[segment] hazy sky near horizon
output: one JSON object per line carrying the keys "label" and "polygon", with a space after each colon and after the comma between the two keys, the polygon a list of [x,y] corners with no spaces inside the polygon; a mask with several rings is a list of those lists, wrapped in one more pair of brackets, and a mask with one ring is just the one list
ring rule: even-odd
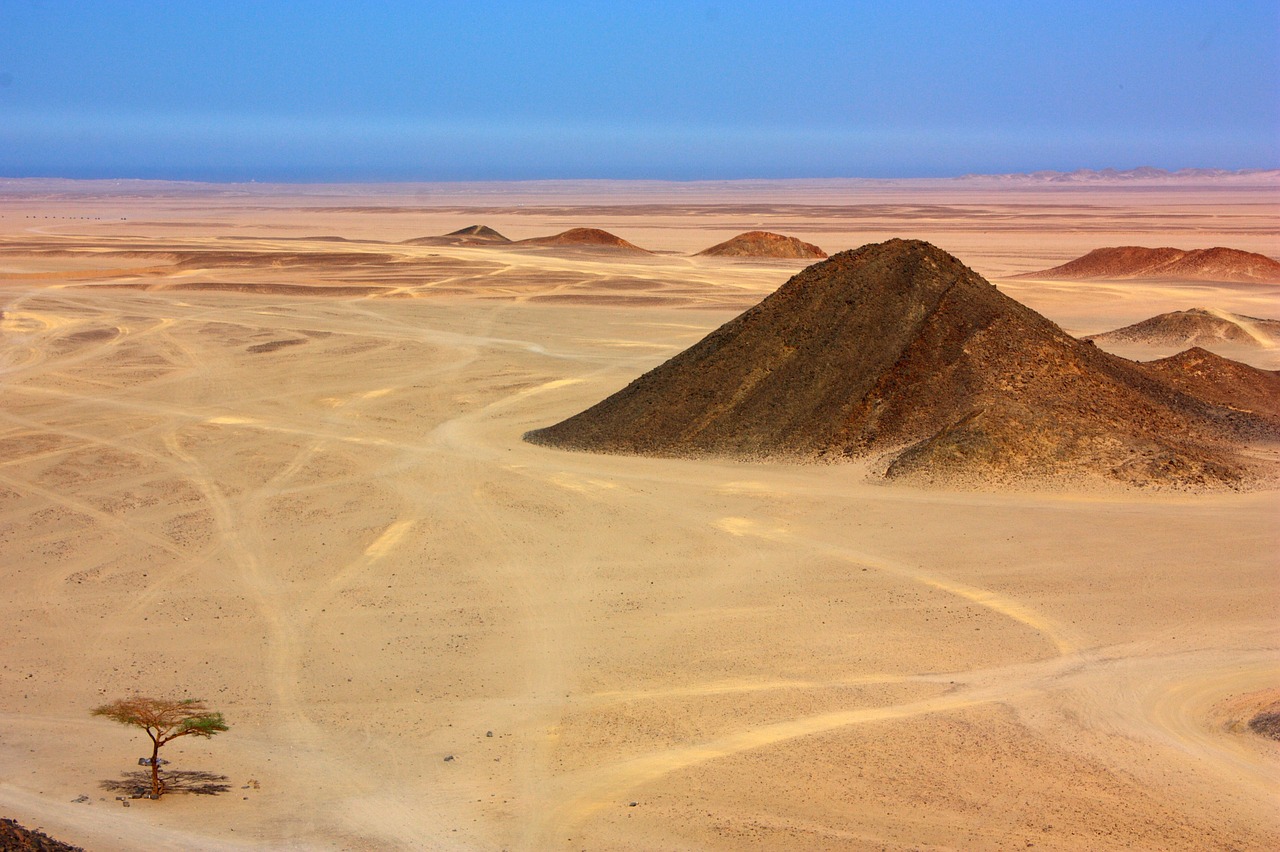
{"label": "hazy sky near horizon", "polygon": [[752,2],[625,2],[307,2],[0,0],[0,176],[129,177],[207,180],[322,181],[602,178],[900,177],[1107,167],[1280,168],[1280,2],[1256,2],[1006,2]]}

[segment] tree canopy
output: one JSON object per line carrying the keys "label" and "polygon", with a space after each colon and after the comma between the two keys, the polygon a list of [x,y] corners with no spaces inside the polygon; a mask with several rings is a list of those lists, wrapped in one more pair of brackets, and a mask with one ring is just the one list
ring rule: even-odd
{"label": "tree canopy", "polygon": [[156,797],[162,794],[164,788],[159,776],[158,748],[175,739],[190,735],[208,738],[230,729],[219,712],[211,711],[202,699],[169,699],[135,696],[100,706],[92,710],[92,715],[104,717],[128,726],[136,727],[145,731],[153,743],[151,762],[152,795]]}

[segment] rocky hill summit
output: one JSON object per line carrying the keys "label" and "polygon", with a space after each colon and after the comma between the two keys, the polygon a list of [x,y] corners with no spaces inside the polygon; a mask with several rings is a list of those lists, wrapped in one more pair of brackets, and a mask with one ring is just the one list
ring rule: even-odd
{"label": "rocky hill summit", "polygon": [[765,231],[751,231],[739,235],[697,253],[702,256],[747,257],[794,259],[823,259],[829,255],[817,246],[800,240],[796,238]]}
{"label": "rocky hill summit", "polygon": [[1280,320],[1258,318],[1217,310],[1195,308],[1187,310],[1161,314],[1118,329],[1084,337],[1102,345],[1117,343],[1137,343],[1158,346],[1190,346],[1226,343],[1259,348],[1273,348],[1280,345]]}
{"label": "rocky hill summit", "polygon": [[1045,270],[1015,276],[1019,278],[1076,280],[1100,279],[1185,280],[1237,283],[1280,283],[1280,262],[1261,254],[1223,247],[1189,250],[1125,246],[1096,249],[1065,264]]}
{"label": "rocky hill summit", "polygon": [[[575,450],[680,457],[716,456],[758,460],[829,461],[871,457],[886,477],[974,485],[1023,480],[1051,481],[1104,480],[1144,486],[1239,487],[1271,473],[1240,451],[1246,442],[1280,440],[1270,415],[1201,398],[1150,370],[1073,338],[1049,320],[1009,298],[945,251],[918,240],[892,240],[837,254],[800,272],[764,301],[596,405],[564,421],[525,435],[530,442]],[[1280,412],[1280,397],[1267,403]]]}

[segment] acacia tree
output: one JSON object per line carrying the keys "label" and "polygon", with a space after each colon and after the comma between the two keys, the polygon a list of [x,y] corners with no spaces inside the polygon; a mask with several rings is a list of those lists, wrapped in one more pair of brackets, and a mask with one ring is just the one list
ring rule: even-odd
{"label": "acacia tree", "polygon": [[125,725],[142,728],[153,743],[151,762],[151,794],[157,798],[165,791],[159,775],[159,748],[176,738],[192,735],[208,738],[229,729],[220,712],[212,712],[201,699],[161,699],[137,696],[119,700],[93,709],[92,715],[105,717]]}

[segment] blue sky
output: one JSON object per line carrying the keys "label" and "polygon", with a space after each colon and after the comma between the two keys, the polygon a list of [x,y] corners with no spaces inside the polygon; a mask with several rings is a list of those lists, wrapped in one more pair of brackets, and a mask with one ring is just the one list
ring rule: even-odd
{"label": "blue sky", "polygon": [[150,2],[0,0],[0,176],[133,177],[206,180],[323,181],[602,178],[902,177],[1105,167],[1280,167],[1280,2],[1260,2],[751,2],[464,2]]}

